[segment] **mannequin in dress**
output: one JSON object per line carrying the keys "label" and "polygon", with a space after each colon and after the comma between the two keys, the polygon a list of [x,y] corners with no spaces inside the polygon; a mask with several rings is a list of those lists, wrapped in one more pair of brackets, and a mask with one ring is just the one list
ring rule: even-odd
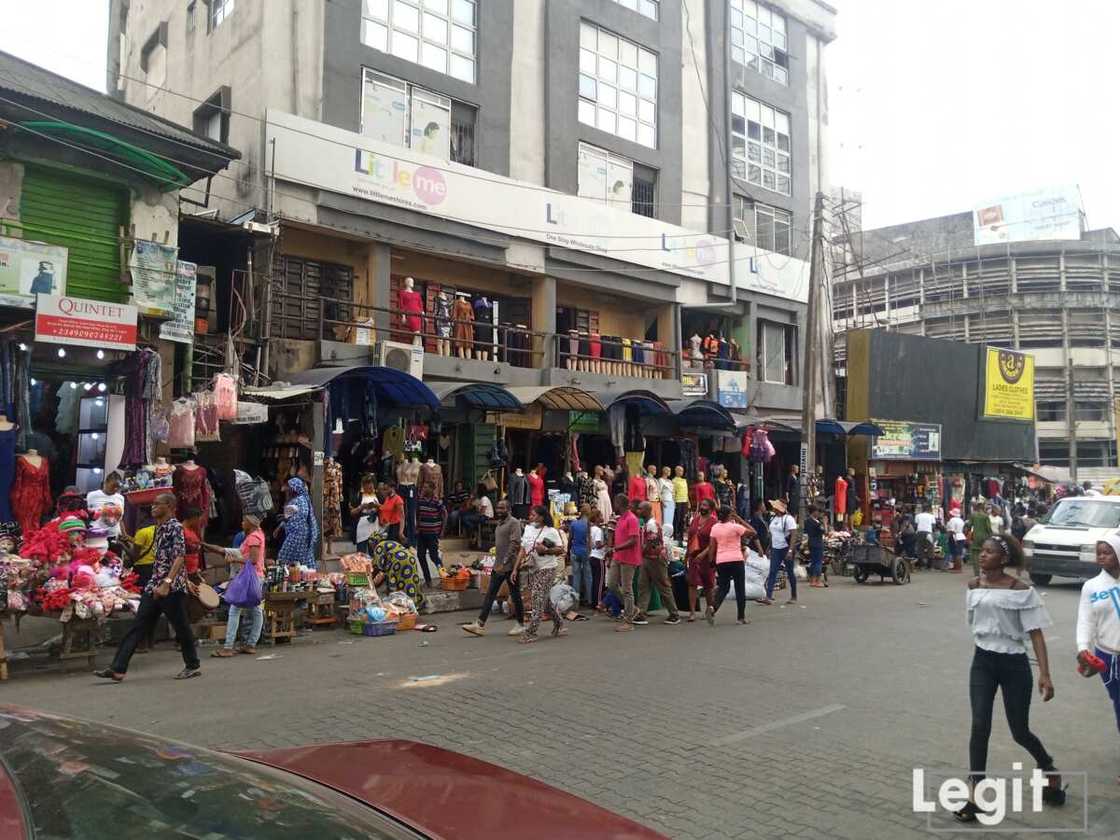
{"label": "mannequin in dress", "polygon": [[675,504],[672,479],[671,478],[671,468],[663,465],[658,482],[658,487],[661,506],[663,523],[674,528],[674,537],[676,536],[675,523]]}
{"label": "mannequin in dress", "polygon": [[535,506],[544,504],[546,495],[545,491],[544,472],[543,465],[538,464],[538,466],[526,476],[529,485],[530,505]]}
{"label": "mannequin in dress", "polygon": [[707,480],[704,472],[698,472],[697,477],[697,481],[692,485],[690,502],[693,510],[697,510],[700,502],[706,499],[710,500],[714,503],[716,499],[714,488]]}
{"label": "mannequin in dress", "polygon": [[654,518],[659,526],[663,523],[659,480],[658,479],[658,469],[656,465],[651,464],[646,467],[645,483],[646,487],[646,495],[645,500],[649,502],[651,506]]}
{"label": "mannequin in dress", "polygon": [[447,293],[441,290],[437,295],[433,303],[433,312],[435,329],[437,337],[436,342],[436,350],[439,355],[446,356],[451,356],[451,333],[452,325],[451,314],[452,302]]}
{"label": "mannequin in dress", "polygon": [[0,415],[0,522],[9,522],[13,520],[9,499],[15,472],[15,461],[16,425],[4,415]]}
{"label": "mannequin in dress", "polygon": [[403,281],[404,285],[398,294],[398,307],[401,312],[400,321],[408,333],[407,338],[411,338],[413,342],[422,342],[422,320],[421,316],[424,310],[422,296],[414,290],[414,278],[407,277]]}
{"label": "mannequin in dress", "polygon": [[613,509],[612,504],[610,490],[610,483],[607,479],[606,474],[606,469],[603,465],[595,466],[593,484],[596,501],[596,506],[599,512],[604,518],[604,522],[609,518]]}
{"label": "mannequin in dress", "polygon": [[30,449],[18,457],[15,466],[15,478],[10,497],[11,505],[24,539],[40,527],[44,515],[50,511],[53,503],[50,490],[50,463],[34,449]]}
{"label": "mannequin in dress", "polygon": [[444,490],[442,468],[433,458],[429,457],[419,468],[419,486],[421,490],[428,483],[433,484],[435,498],[442,499]]}
{"label": "mannequin in dress", "polygon": [[187,508],[196,507],[201,511],[198,533],[199,539],[205,539],[204,534],[208,521],[211,495],[206,468],[196,464],[192,459],[187,459],[176,466],[173,476],[173,489],[178,501],[178,513],[179,519]]}
{"label": "mannequin in dress", "polygon": [[522,467],[517,467],[510,478],[508,494],[513,516],[518,519],[524,520],[527,515],[530,502],[529,482]]}
{"label": "mannequin in dress", "polygon": [[644,475],[639,471],[637,471],[628,477],[627,486],[627,496],[632,505],[636,501],[646,501],[648,497],[645,479]]}
{"label": "mannequin in dress", "polygon": [[462,358],[472,358],[474,310],[466,293],[459,293],[456,297],[452,309],[456,355]]}
{"label": "mannequin in dress", "polygon": [[476,359],[489,360],[493,344],[493,302],[485,295],[477,297],[473,302],[474,318],[474,346]]}

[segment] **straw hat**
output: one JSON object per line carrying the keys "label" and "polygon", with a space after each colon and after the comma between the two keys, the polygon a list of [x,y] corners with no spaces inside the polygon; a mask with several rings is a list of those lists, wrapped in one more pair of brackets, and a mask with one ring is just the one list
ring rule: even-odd
{"label": "straw hat", "polygon": [[772,500],[767,503],[776,512],[784,516],[788,511],[787,507],[784,501],[780,500]]}

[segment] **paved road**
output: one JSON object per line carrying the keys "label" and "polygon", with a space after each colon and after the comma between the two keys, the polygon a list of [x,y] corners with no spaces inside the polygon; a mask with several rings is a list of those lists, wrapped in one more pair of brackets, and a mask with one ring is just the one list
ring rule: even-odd
{"label": "paved road", "polygon": [[[839,578],[830,590],[804,593],[803,608],[752,607],[753,624],[737,627],[728,613],[714,630],[703,624],[651,627],[617,635],[608,621],[575,624],[569,638],[523,647],[498,634],[481,639],[461,635],[454,623],[465,616],[440,616],[441,632],[369,640],[330,632],[277,651],[275,659],[204,660],[205,677],[182,685],[169,679],[180,664],[171,650],[138,658],[126,684],[99,684],[83,673],[69,676],[20,673],[0,688],[0,700],[69,713],[215,746],[274,747],[321,741],[383,737],[414,738],[453,748],[543,779],[679,838],[928,838],[924,819],[910,810],[912,767],[948,772],[967,764],[969,639],[963,625],[962,576],[923,572],[909,586],[865,585]],[[1071,655],[1077,588],[1071,584],[1046,590],[1056,625],[1051,634],[1057,700],[1034,704],[1033,726],[1063,768],[1088,771],[1090,837],[1120,837],[1119,740],[1102,686],[1074,675]],[[990,766],[997,769],[1030,758],[1012,743],[997,707]],[[1043,815],[1051,827],[1081,825],[1083,784],[1074,780],[1070,791],[1077,804]]]}

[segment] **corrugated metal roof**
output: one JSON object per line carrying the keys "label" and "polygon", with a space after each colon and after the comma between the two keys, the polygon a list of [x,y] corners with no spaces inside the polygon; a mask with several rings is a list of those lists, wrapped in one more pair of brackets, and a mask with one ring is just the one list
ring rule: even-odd
{"label": "corrugated metal roof", "polygon": [[5,52],[0,51],[0,96],[24,100],[37,100],[41,105],[26,101],[28,107],[39,108],[55,117],[60,117],[59,108],[83,114],[177,143],[186,144],[212,161],[205,169],[221,170],[229,160],[240,158],[240,153],[227,145],[213,141],[171,121],[149,113]]}

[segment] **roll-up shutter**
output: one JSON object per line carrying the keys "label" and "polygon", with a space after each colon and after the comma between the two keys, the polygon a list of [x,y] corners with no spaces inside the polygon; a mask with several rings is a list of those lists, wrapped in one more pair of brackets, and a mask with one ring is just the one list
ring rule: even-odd
{"label": "roll-up shutter", "polygon": [[68,295],[96,300],[122,303],[127,301],[130,291],[122,281],[120,237],[122,226],[127,229],[129,214],[129,192],[127,188],[57,170],[28,166],[25,171],[21,202],[21,224],[24,238],[66,247],[68,251],[66,291]]}

